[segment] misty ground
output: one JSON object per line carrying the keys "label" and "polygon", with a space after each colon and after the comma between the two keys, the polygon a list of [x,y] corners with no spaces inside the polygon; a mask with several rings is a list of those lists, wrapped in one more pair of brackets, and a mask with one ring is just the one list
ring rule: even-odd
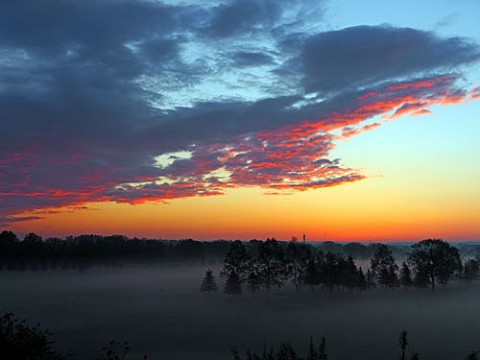
{"label": "misty ground", "polygon": [[[429,290],[359,291],[340,291],[331,296],[326,292],[317,290],[311,294],[305,288],[299,295],[290,287],[273,291],[268,301],[264,293],[256,294],[253,299],[248,293],[236,298],[221,293],[223,282],[218,275],[220,266],[184,265],[127,265],[121,268],[93,268],[83,273],[58,271],[40,272],[0,272],[0,313],[11,312],[33,324],[37,322],[52,331],[60,351],[70,349],[78,355],[77,359],[93,359],[111,339],[129,342],[131,359],[140,359],[145,352],[152,359],[230,360],[229,346],[235,345],[242,354],[248,348],[255,352],[261,352],[265,341],[271,346],[289,339],[301,354],[305,354],[310,334],[317,338],[326,336],[329,359],[336,360],[359,359],[379,360],[398,359],[398,334],[406,326],[410,338],[410,350],[419,352],[422,360],[463,360],[468,352],[480,349],[480,284],[468,285],[457,283],[433,292]],[[199,292],[200,283],[207,268],[213,268],[220,291],[209,296]]]}

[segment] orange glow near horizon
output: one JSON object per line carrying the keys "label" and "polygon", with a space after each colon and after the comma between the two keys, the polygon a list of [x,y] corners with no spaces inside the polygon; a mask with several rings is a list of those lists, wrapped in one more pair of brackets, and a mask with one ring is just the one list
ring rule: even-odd
{"label": "orange glow near horizon", "polygon": [[[326,189],[308,191],[285,196],[265,196],[262,189],[240,189],[230,190],[223,196],[181,199],[175,200],[169,204],[149,203],[138,205],[107,203],[88,204],[91,209],[43,215],[45,219],[14,223],[10,228],[21,233],[34,231],[44,236],[61,236],[90,233],[105,234],[122,234],[130,236],[170,239],[191,238],[202,240],[229,239],[262,239],[273,237],[282,240],[289,240],[293,235],[300,239],[304,230],[309,241],[403,241],[420,240],[424,238],[441,238],[449,240],[475,240],[478,233],[478,220],[475,215],[480,213],[480,205],[473,203],[467,198],[440,198],[427,193],[416,201],[411,202],[416,195],[408,191],[397,195],[384,193],[371,197],[372,188],[379,190],[386,186],[384,178],[376,178],[367,181]],[[465,217],[465,213],[470,213],[471,217]]]}

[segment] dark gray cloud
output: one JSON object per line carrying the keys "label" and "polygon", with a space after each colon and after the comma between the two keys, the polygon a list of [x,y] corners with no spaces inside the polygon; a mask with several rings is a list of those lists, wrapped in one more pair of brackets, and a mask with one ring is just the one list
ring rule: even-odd
{"label": "dark gray cloud", "polygon": [[278,18],[281,14],[281,8],[278,1],[264,0],[236,0],[229,4],[221,4],[213,10],[211,22],[204,32],[213,37],[230,37],[236,35],[242,35],[270,29],[275,23]]}
{"label": "dark gray cloud", "polygon": [[459,37],[447,38],[439,38],[433,33],[407,28],[397,28],[385,26],[357,26],[336,31],[321,33],[310,37],[305,43],[297,60],[303,66],[304,76],[304,85],[307,91],[318,91],[322,92],[337,91],[350,87],[368,86],[387,79],[404,77],[452,68],[478,60],[480,56],[479,47]]}

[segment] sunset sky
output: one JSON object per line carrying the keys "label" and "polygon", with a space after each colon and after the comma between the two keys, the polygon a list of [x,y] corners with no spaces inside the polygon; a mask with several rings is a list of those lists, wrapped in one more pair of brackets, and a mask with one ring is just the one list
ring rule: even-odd
{"label": "sunset sky", "polygon": [[7,1],[0,4],[0,228],[22,233],[33,231],[45,237],[85,233],[114,234],[143,237],[211,239],[244,239],[273,237],[284,240],[306,233],[308,240],[361,241],[394,241],[439,238],[455,241],[480,240],[480,1],[427,0],[377,1],[290,0],[80,1]]}

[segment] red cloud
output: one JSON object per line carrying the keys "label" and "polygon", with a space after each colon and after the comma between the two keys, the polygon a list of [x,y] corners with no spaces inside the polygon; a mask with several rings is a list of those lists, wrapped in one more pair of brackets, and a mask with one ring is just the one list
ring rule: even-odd
{"label": "red cloud", "polygon": [[[152,175],[115,176],[114,169],[79,175],[79,186],[72,188],[59,186],[48,189],[26,187],[34,156],[32,152],[18,153],[0,160],[1,169],[18,177],[17,187],[13,189],[0,185],[0,200],[16,199],[21,205],[9,209],[7,215],[20,214],[26,210],[71,205],[79,205],[94,201],[116,201],[136,204],[154,200],[158,201],[186,197],[220,195],[227,187],[238,187],[259,186],[275,192],[279,190],[300,191],[313,188],[328,187],[363,180],[366,176],[357,170],[344,166],[337,159],[329,159],[337,141],[351,137],[380,126],[381,122],[365,123],[377,115],[387,119],[398,118],[406,114],[419,115],[431,112],[425,108],[435,105],[455,104],[467,99],[466,93],[455,87],[456,75],[444,75],[431,78],[386,85],[358,96],[354,104],[298,123],[241,135],[229,141],[194,146],[190,149],[192,156],[188,159],[181,159],[158,171],[160,177]],[[470,91],[470,98],[480,98],[480,86]],[[79,155],[67,161],[81,161],[83,157]]]}

